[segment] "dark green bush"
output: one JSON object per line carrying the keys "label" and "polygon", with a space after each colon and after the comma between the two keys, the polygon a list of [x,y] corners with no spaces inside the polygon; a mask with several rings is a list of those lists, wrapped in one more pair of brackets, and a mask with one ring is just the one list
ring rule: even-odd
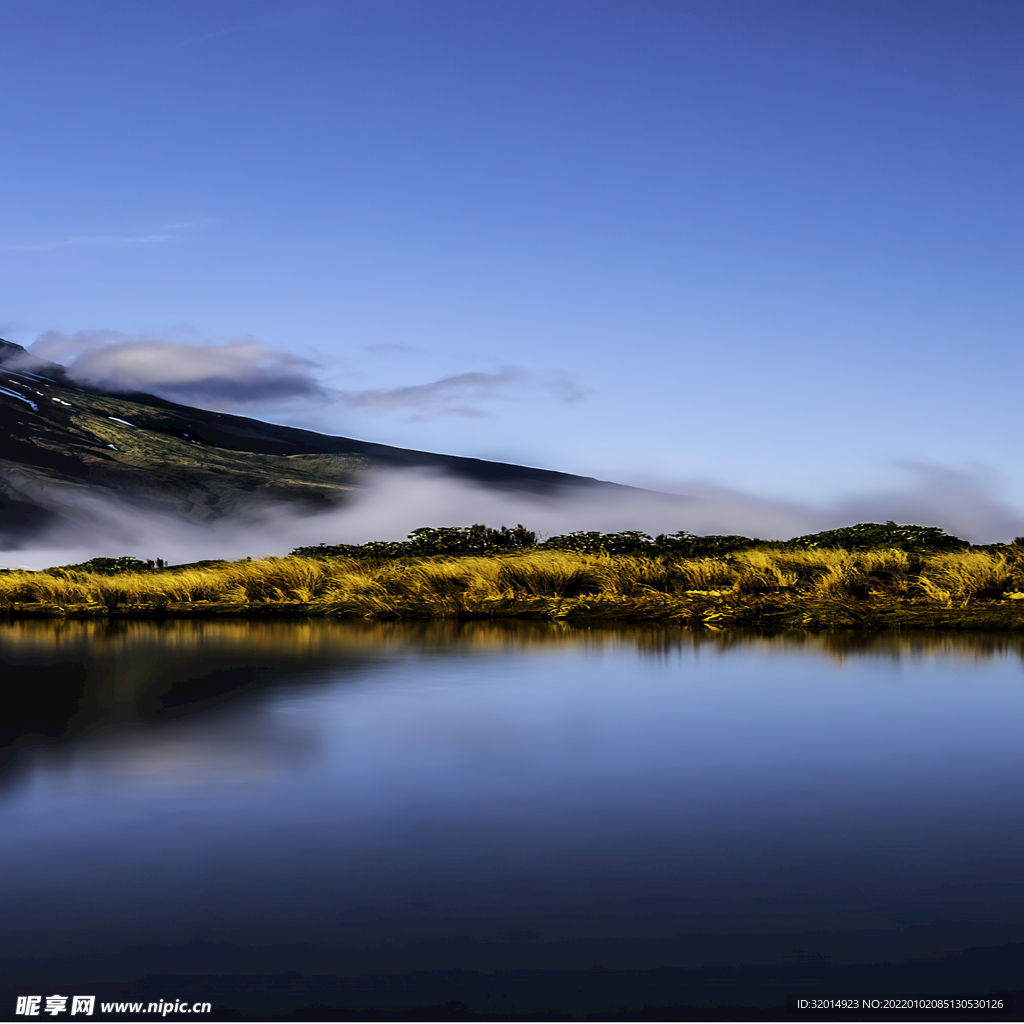
{"label": "dark green bush", "polygon": [[737,535],[716,535],[694,536],[683,530],[673,534],[659,534],[652,545],[652,553],[674,557],[712,557],[747,549],[763,544],[760,540]]}
{"label": "dark green bush", "polygon": [[551,537],[538,546],[544,549],[570,551],[587,554],[647,554],[651,553],[652,537],[639,531],[625,531],[609,534],[593,531],[577,531],[572,533]]}
{"label": "dark green bush", "polygon": [[358,545],[321,545],[296,548],[290,554],[308,557],[341,557],[382,559],[439,555],[481,555],[519,551],[536,546],[536,535],[520,524],[513,528],[502,527],[496,530],[480,523],[469,527],[423,527],[413,530],[406,541],[373,541]]}
{"label": "dark green bush", "polygon": [[925,552],[949,552],[970,549],[971,543],[947,534],[939,528],[910,525],[899,525],[890,520],[886,524],[864,523],[791,539],[785,546],[799,549],[840,548],[852,551],[863,551],[880,548],[898,548],[906,551]]}
{"label": "dark green bush", "polygon": [[[361,559],[387,559],[441,555],[483,555],[515,552],[534,548],[592,554],[665,556],[671,558],[715,557],[764,545],[793,549],[843,548],[852,551],[893,548],[922,553],[949,552],[970,549],[972,545],[937,528],[897,524],[891,521],[885,524],[865,523],[798,537],[784,542],[769,542],[738,535],[717,535],[695,536],[685,531],[653,537],[639,531],[611,533],[580,531],[554,536],[537,545],[536,534],[522,526],[496,529],[479,524],[468,527],[422,527],[414,530],[406,541],[374,541],[358,545],[322,545],[295,548],[290,554],[309,557],[347,557]],[[1011,547],[1006,545],[988,545],[986,549]],[[1014,551],[1024,546],[1016,541]]]}
{"label": "dark green bush", "polygon": [[417,528],[410,533],[408,543],[409,553],[417,556],[430,555],[444,555],[506,553],[530,548],[536,545],[536,535],[520,524],[510,529],[503,526],[498,530],[481,524],[476,524],[470,527]]}
{"label": "dark green bush", "polygon": [[125,572],[131,572],[146,571],[154,567],[154,563],[141,560],[132,556],[120,556],[116,557],[96,557],[84,562],[71,565],[60,566],[59,568],[66,570],[86,572],[110,576]]}

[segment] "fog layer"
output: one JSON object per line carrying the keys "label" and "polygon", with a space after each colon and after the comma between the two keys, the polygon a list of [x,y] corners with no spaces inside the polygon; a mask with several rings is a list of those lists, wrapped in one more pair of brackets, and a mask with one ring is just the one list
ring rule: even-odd
{"label": "fog layer", "polygon": [[[567,490],[550,497],[491,490],[431,472],[416,470],[376,472],[366,477],[365,486],[347,506],[323,514],[301,516],[283,506],[254,506],[247,516],[202,526],[157,513],[141,515],[138,509],[104,499],[76,496],[73,501],[74,527],[63,525],[21,549],[0,555],[0,565],[34,569],[82,561],[92,557],[130,555],[179,563],[208,558],[283,555],[298,546],[402,539],[419,526],[512,525],[522,523],[544,537],[577,530],[619,531],[631,528],[653,534],[683,530],[696,534],[738,534],[765,539],[781,539],[865,521],[910,523],[937,527],[976,543],[1008,541],[1024,532],[1024,513],[1001,500],[990,483],[978,474],[934,467],[908,469],[910,480],[902,490],[854,495],[826,507],[775,500],[705,482],[683,483],[677,493],[631,490]],[[54,495],[67,509],[71,498]]]}

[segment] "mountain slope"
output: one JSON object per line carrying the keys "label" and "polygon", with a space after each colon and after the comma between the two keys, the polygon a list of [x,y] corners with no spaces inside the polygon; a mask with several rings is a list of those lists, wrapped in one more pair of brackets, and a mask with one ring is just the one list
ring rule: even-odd
{"label": "mountain slope", "polygon": [[145,394],[113,394],[76,384],[62,367],[36,359],[19,346],[0,342],[0,546],[15,546],[40,529],[75,518],[76,496],[104,496],[144,508],[174,514],[195,522],[211,521],[245,511],[260,502],[283,501],[310,512],[342,503],[359,485],[359,475],[369,469],[429,467],[485,486],[546,494],[567,487],[628,489],[588,478],[508,464],[415,451],[262,422],[258,420],[184,406]]}

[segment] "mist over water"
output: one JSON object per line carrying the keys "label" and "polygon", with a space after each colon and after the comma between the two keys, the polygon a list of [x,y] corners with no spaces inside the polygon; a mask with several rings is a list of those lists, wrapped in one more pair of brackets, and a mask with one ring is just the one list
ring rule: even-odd
{"label": "mist over water", "polygon": [[684,530],[694,534],[738,534],[772,541],[862,522],[895,521],[939,528],[974,543],[1006,542],[1024,533],[1024,513],[1001,498],[993,482],[980,473],[932,466],[910,466],[910,483],[903,489],[849,495],[828,506],[766,498],[705,480],[673,483],[670,491],[566,489],[549,496],[489,489],[429,470],[387,470],[367,474],[363,487],[346,506],[322,514],[301,515],[285,505],[254,505],[245,516],[198,524],[161,512],[140,512],[139,508],[106,497],[59,494],[56,500],[74,512],[75,526],[56,529],[0,557],[0,566],[35,569],[102,556],[132,555],[178,563],[210,558],[282,555],[299,546],[403,539],[419,526],[525,525],[543,537],[579,530],[639,530],[653,535]]}

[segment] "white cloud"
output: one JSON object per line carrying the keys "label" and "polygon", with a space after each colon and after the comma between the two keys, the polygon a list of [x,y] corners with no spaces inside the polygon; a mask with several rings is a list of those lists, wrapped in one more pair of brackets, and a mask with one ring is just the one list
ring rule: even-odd
{"label": "white cloud", "polygon": [[504,366],[493,372],[470,371],[423,383],[390,388],[347,390],[328,387],[320,382],[320,366],[315,361],[271,348],[251,337],[220,344],[202,344],[145,336],[132,336],[109,330],[85,330],[72,333],[46,331],[30,347],[31,355],[66,366],[73,380],[114,391],[151,393],[186,404],[233,409],[273,406],[300,400],[308,405],[309,400],[382,413],[405,413],[411,421],[443,416],[478,418],[490,415],[485,405],[535,395],[564,402],[577,400],[584,393],[570,377],[538,374],[517,366]]}
{"label": "white cloud", "polygon": [[199,345],[153,338],[134,338],[111,331],[81,331],[70,335],[52,331],[44,334],[29,348],[33,355],[67,365],[70,376],[81,382],[113,391],[136,391],[152,393],[188,404],[211,404],[227,408],[299,398],[326,398],[327,392],[316,380],[317,365],[311,360],[269,348],[251,338],[218,345]]}

